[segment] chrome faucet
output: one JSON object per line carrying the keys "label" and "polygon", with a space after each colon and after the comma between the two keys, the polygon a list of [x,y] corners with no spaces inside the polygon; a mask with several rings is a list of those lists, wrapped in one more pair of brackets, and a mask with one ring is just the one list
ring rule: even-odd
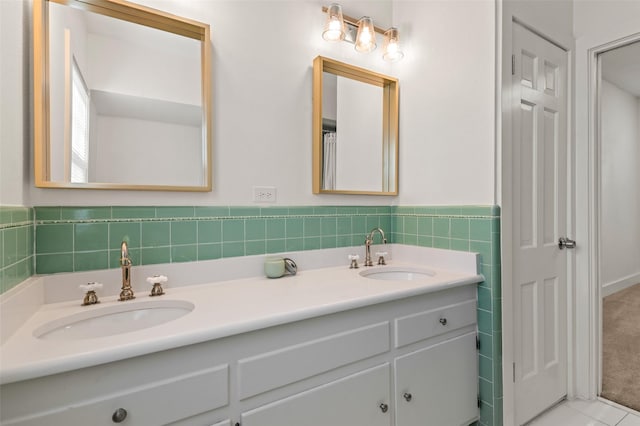
{"label": "chrome faucet", "polygon": [[386,244],[387,242],[384,232],[381,228],[377,227],[370,231],[370,233],[366,236],[365,245],[365,259],[364,266],[373,266],[373,263],[371,259],[371,245],[373,242],[374,235],[377,231],[381,235],[382,243]]}
{"label": "chrome faucet", "polygon": [[122,271],[122,286],[118,301],[124,301],[134,299],[135,297],[133,290],[131,287],[131,271],[130,271],[132,263],[128,251],[128,247],[126,241],[123,241],[121,245],[121,251],[120,264]]}

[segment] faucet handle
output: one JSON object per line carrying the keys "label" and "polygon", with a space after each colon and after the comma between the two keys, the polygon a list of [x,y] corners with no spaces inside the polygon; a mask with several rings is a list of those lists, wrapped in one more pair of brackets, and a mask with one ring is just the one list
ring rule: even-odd
{"label": "faucet handle", "polygon": [[147,276],[146,281],[151,284],[160,283],[164,283],[168,281],[168,280],[167,276],[163,275],[154,275],[149,277],[148,278]]}
{"label": "faucet handle", "polygon": [[88,282],[90,283],[79,285],[80,289],[86,292],[83,301],[82,306],[85,306],[100,303],[100,302],[96,293],[97,290],[102,288],[103,284],[96,282]]}
{"label": "faucet handle", "polygon": [[90,283],[78,285],[80,289],[86,291],[95,291],[102,288],[104,284],[97,282],[88,282]]}
{"label": "faucet handle", "polygon": [[153,285],[153,287],[151,291],[150,296],[159,296],[165,294],[161,284],[167,282],[168,278],[164,275],[156,275],[145,278],[147,282]]}
{"label": "faucet handle", "polygon": [[351,261],[349,269],[355,269],[359,268],[358,262],[357,261],[359,260],[360,256],[356,254],[350,254],[349,256],[348,254],[348,259]]}
{"label": "faucet handle", "polygon": [[388,253],[385,251],[381,251],[383,252],[376,252],[376,256],[378,256],[378,265],[386,265],[386,262],[384,256],[387,256]]}

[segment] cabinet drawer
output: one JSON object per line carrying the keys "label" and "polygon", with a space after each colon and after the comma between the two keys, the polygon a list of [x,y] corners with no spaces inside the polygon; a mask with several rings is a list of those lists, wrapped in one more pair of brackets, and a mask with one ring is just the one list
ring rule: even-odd
{"label": "cabinet drawer", "polygon": [[356,329],[310,341],[253,357],[243,359],[238,362],[239,384],[239,397],[243,399],[320,374],[351,363],[382,353],[387,352],[390,348],[390,322],[383,322],[373,325]]}
{"label": "cabinet drawer", "polygon": [[[242,414],[241,426],[274,426],[293,425],[316,426],[342,425],[359,426],[390,426],[392,422],[389,398],[390,364],[384,364],[355,374],[247,412]],[[384,411],[380,408],[380,404],[387,404]]]}
{"label": "cabinet drawer", "polygon": [[90,400],[81,400],[56,410],[3,421],[3,425],[37,426],[72,425],[113,426],[112,417],[118,408],[126,410],[126,417],[120,424],[127,425],[162,425],[228,405],[229,401],[228,386],[228,366],[224,365],[128,389],[121,393],[106,395],[102,398]]}
{"label": "cabinet drawer", "polygon": [[475,299],[422,312],[395,319],[395,347],[400,347],[426,339],[440,335],[463,327],[475,324],[477,315],[476,310],[476,302]]}

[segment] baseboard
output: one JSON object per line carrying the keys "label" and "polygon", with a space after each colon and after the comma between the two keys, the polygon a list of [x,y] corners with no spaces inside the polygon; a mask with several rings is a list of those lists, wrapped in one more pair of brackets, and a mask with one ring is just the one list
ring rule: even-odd
{"label": "baseboard", "polygon": [[609,283],[603,284],[602,289],[602,297],[605,297],[611,295],[627,288],[636,284],[640,283],[640,273],[637,273]]}

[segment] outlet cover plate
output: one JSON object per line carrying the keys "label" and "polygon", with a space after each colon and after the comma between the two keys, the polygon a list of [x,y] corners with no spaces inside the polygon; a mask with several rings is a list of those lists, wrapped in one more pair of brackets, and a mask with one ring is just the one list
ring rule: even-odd
{"label": "outlet cover plate", "polygon": [[253,201],[260,203],[275,203],[277,198],[277,191],[276,187],[272,186],[253,186]]}

